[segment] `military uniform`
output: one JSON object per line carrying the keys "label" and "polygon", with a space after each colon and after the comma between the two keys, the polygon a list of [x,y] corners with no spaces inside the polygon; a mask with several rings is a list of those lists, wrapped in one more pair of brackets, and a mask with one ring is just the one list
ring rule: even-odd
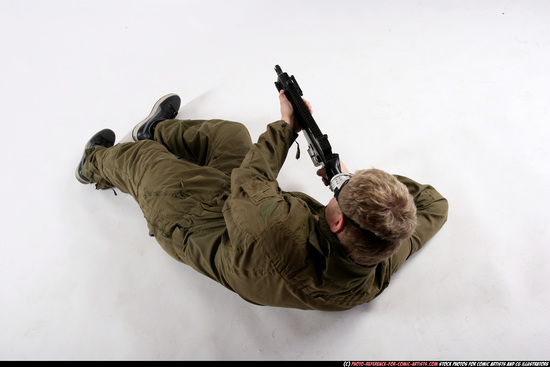
{"label": "military uniform", "polygon": [[418,250],[440,229],[447,217],[447,201],[431,186],[419,184],[405,177],[395,176],[408,187],[417,205],[418,228],[392,257],[372,267],[361,266],[350,259],[329,228],[325,218],[325,206],[303,193],[285,192],[278,186],[277,177],[291,145],[297,136],[292,127],[283,121],[272,122],[254,145],[246,128],[242,124],[221,120],[167,120],[157,124],[154,140],[118,144],[109,148],[98,146],[88,150],[83,173],[97,183],[98,188],[113,186],[133,196],[140,206],[148,223],[149,231],[168,254],[232,290],[253,304],[333,311],[348,309],[372,300],[386,288],[392,275],[412,253]]}

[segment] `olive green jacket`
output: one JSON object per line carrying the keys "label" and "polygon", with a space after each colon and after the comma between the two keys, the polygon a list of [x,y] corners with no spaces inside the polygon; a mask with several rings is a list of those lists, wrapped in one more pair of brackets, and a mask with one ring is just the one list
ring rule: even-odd
{"label": "olive green jacket", "polygon": [[179,259],[240,295],[244,299],[252,303],[263,305],[332,311],[345,310],[372,300],[387,287],[390,277],[412,252],[417,251],[445,223],[447,210],[446,200],[430,186],[420,185],[411,180],[398,176],[409,188],[417,203],[419,216],[419,229],[392,258],[372,267],[361,266],[351,260],[330,230],[325,219],[325,206],[303,193],[285,192],[278,186],[277,177],[291,145],[297,136],[290,126],[283,121],[278,121],[268,125],[267,130],[251,148],[239,167],[232,171],[229,197],[210,207],[203,203],[200,217],[210,219],[209,224],[199,230],[184,229],[174,232],[174,241],[182,241],[185,245],[176,253]]}

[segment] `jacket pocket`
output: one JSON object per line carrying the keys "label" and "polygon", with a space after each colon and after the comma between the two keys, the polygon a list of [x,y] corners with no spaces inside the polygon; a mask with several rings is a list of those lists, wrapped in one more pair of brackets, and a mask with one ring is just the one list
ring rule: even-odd
{"label": "jacket pocket", "polygon": [[279,195],[280,191],[277,182],[258,179],[254,179],[246,182],[241,185],[243,190],[254,204],[258,204],[267,199],[272,198]]}

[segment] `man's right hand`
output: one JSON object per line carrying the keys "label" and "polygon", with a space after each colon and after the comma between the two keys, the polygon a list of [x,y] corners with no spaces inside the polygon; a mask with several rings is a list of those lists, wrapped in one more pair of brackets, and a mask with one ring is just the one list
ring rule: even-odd
{"label": "man's right hand", "polygon": [[[326,173],[324,168],[321,168],[316,171],[317,175],[321,177],[323,182],[326,185],[324,186],[329,186],[330,183],[329,182],[326,177]],[[340,161],[341,169],[342,169],[342,173],[349,173],[349,171],[345,165],[342,161]]]}

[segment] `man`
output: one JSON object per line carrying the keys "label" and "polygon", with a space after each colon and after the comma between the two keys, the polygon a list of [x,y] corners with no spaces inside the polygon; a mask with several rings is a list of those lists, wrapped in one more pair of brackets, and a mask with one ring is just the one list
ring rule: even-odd
{"label": "man", "polygon": [[439,230],[447,219],[448,202],[433,187],[419,184],[407,178],[372,169],[356,172],[326,207],[304,193],[282,191],[278,185],[277,177],[290,147],[300,130],[290,103],[280,92],[281,120],[269,124],[255,145],[243,124],[220,120],[176,120],[180,104],[179,96],[172,94],[163,97],[154,106],[149,116],[134,128],[132,134],[135,142],[115,144],[115,133],[107,129],[96,134],[88,142],[76,171],[77,180],[85,184],[95,183],[98,189],[114,187],[133,196],[140,206],[147,221],[149,231],[168,254],[232,290],[253,304],[332,311],[345,310],[372,300],[386,288],[391,277],[410,255],[418,250]]}

